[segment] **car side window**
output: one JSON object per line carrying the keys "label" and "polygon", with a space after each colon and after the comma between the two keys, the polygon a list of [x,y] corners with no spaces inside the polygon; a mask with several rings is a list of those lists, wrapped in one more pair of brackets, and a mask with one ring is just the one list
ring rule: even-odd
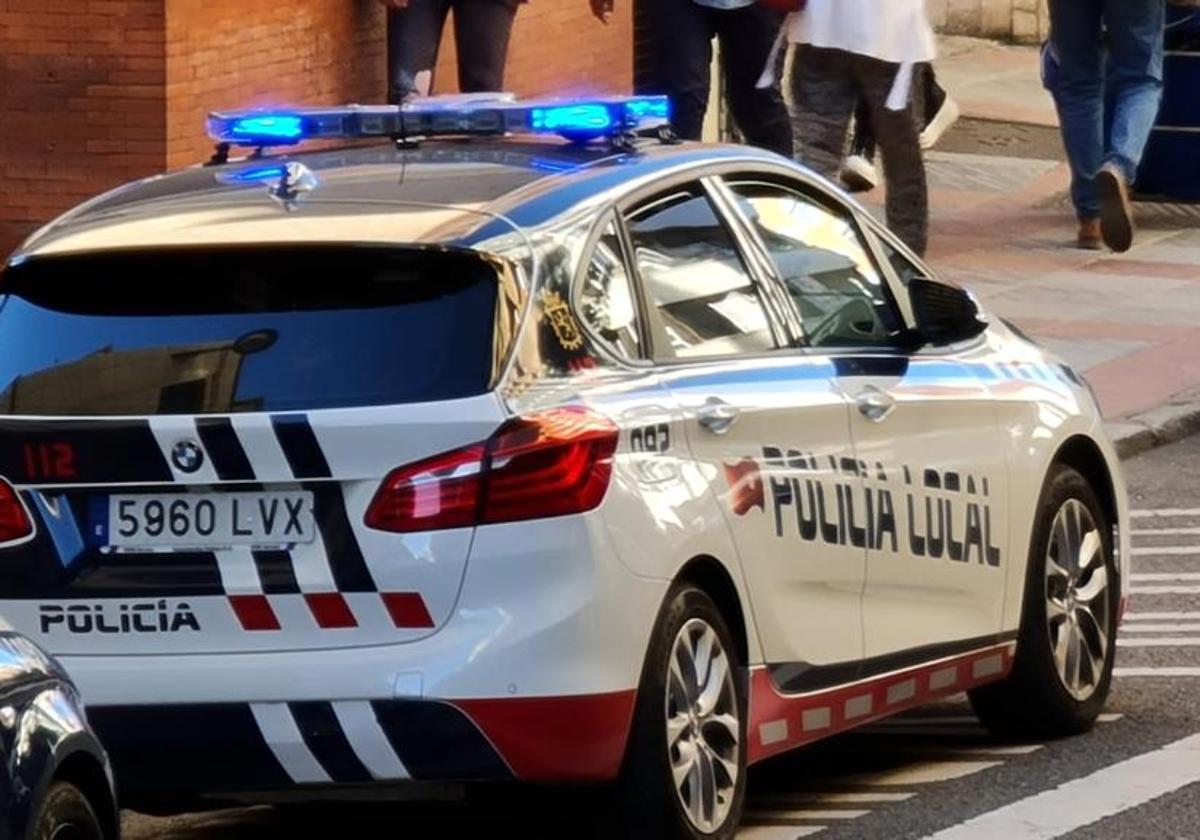
{"label": "car side window", "polygon": [[638,311],[629,275],[626,266],[615,221],[611,218],[594,246],[586,266],[577,298],[577,305],[581,318],[617,357],[632,360],[642,357],[643,342],[638,319]]}
{"label": "car side window", "polygon": [[743,212],[760,235],[800,313],[810,347],[872,347],[893,345],[903,330],[903,322],[888,295],[886,285],[852,219],[798,192],[775,184],[745,182],[729,184]]}
{"label": "car side window", "polygon": [[687,359],[737,354],[756,354],[777,349],[765,305],[741,258],[734,239],[702,189],[697,184],[662,197],[632,213],[627,221],[637,268],[648,300],[659,314],[668,347],[656,347],[656,355]]}

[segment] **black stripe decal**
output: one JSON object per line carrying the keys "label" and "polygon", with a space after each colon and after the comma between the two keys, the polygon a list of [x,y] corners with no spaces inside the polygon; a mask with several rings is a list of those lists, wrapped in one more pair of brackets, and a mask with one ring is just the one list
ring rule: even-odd
{"label": "black stripe decal", "polygon": [[297,594],[301,591],[299,587],[290,555],[284,551],[254,551],[253,556],[263,589],[264,594]]}
{"label": "black stripe decal", "polygon": [[315,503],[317,521],[338,591],[345,592],[374,592],[376,588],[348,518],[344,497],[340,485],[332,483],[311,486]]}
{"label": "black stripe decal", "polygon": [[197,428],[200,439],[212,462],[219,478],[226,481],[250,481],[256,477],[252,466],[230,420],[226,418],[212,417],[202,417],[197,420]]}
{"label": "black stripe decal", "polygon": [[420,780],[495,780],[513,778],[511,771],[492,745],[469,718],[458,709],[448,704],[422,701],[374,701],[372,705],[378,720],[394,750],[414,778]]}
{"label": "black stripe decal", "polygon": [[357,756],[345,735],[330,702],[296,702],[288,705],[307,746],[335,783],[358,783],[372,781],[372,776]]}
{"label": "black stripe decal", "polygon": [[171,483],[175,478],[146,420],[42,421],[4,419],[0,421],[0,474],[18,484],[38,484]]}
{"label": "black stripe decal", "polygon": [[88,718],[111,758],[123,799],[151,793],[187,794],[286,789],[294,786],[263,737],[248,704],[192,704],[168,706],[88,706]]}
{"label": "black stripe decal", "polygon": [[301,479],[331,478],[331,471],[309,422],[304,414],[272,415],[272,422],[277,438],[295,477]]}
{"label": "black stripe decal", "polygon": [[1013,641],[1017,638],[1017,633],[1013,631],[1004,633],[945,643],[934,644],[888,654],[860,661],[817,666],[806,663],[780,663],[767,666],[772,679],[781,692],[789,694],[806,693],[834,688],[894,671],[925,665],[938,660]]}

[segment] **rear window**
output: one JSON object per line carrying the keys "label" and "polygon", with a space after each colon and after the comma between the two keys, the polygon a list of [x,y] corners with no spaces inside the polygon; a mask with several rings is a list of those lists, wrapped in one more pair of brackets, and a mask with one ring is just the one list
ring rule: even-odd
{"label": "rear window", "polygon": [[352,407],[460,398],[486,392],[494,371],[498,272],[476,254],[337,247],[151,251],[32,259],[0,275],[0,415],[130,415],[226,413]]}

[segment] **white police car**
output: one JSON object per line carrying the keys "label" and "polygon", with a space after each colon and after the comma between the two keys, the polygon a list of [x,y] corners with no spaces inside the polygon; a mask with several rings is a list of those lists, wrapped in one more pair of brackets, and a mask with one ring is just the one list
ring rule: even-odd
{"label": "white police car", "polygon": [[[1073,372],[931,273],[852,201],[795,164],[753,149],[671,143],[662,99],[526,104],[482,97],[408,107],[214,115],[209,129],[223,144],[209,165],[128,185],[83,205],[30,238],[0,277],[0,613],[63,661],[80,685],[129,801],[191,793],[254,799],[313,785],[328,795],[427,780],[620,781],[627,835],[728,838],[740,817],[748,763],[964,689],[995,730],[1050,735],[1086,730],[1107,697],[1127,559],[1124,485],[1090,391]],[[229,145],[279,145],[311,138],[380,138],[379,145],[229,160]]]}

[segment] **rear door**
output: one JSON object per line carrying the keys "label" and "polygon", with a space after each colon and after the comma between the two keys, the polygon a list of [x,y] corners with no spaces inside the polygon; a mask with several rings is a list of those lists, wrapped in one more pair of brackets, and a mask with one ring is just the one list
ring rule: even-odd
{"label": "rear door", "polygon": [[14,626],[57,654],[170,653],[313,649],[411,641],[429,634],[449,618],[462,580],[472,531],[469,527],[406,535],[368,528],[363,520],[382,481],[392,469],[487,438],[504,418],[490,387],[501,349],[493,339],[500,296],[496,270],[472,254],[312,247],[121,253],[33,259],[0,277],[0,473],[18,488],[36,524],[36,537],[0,551],[0,611]]}
{"label": "rear door", "polygon": [[846,522],[857,478],[842,472],[851,464],[847,402],[837,390],[828,365],[791,349],[769,291],[760,281],[714,195],[701,182],[689,182],[645,198],[626,212],[626,223],[651,324],[654,354],[664,381],[682,407],[691,452],[720,503],[740,556],[767,662],[784,667],[775,672],[788,689],[800,690],[813,665],[856,665],[862,654],[861,595],[865,572],[865,550],[852,542]]}

